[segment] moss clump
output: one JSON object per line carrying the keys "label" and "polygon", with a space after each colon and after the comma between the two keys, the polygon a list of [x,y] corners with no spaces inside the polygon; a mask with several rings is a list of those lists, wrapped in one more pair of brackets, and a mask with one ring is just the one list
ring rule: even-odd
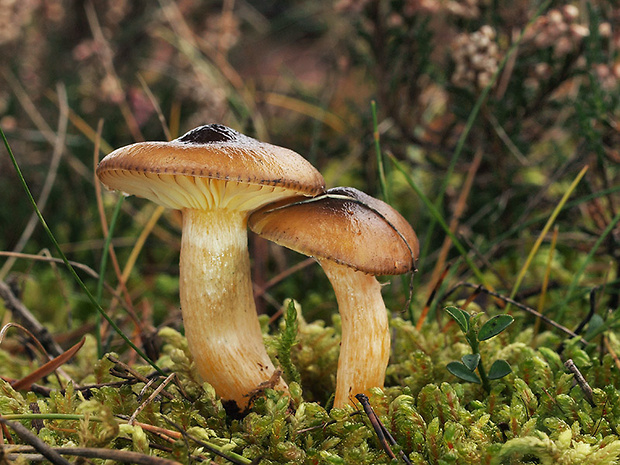
{"label": "moss clump", "polygon": [[[300,373],[301,385],[292,381],[290,397],[268,388],[254,400],[251,410],[244,418],[231,419],[210,386],[198,384],[184,336],[168,327],[159,332],[165,346],[157,364],[167,372],[175,372],[179,382],[167,384],[165,395],[150,396],[163,378],[151,372],[150,367],[132,366],[132,370],[155,381],[146,383],[125,372],[123,385],[102,385],[121,381],[119,367],[107,357],[87,368],[79,359],[91,352],[87,349],[69,371],[81,385],[86,381],[101,383],[89,389],[76,389],[70,382],[64,390],[55,388],[46,395],[16,393],[6,381],[0,381],[0,413],[6,418],[18,418],[52,447],[101,447],[151,454],[183,462],[209,457],[226,462],[212,450],[246,464],[259,459],[261,464],[394,464],[385,452],[366,414],[351,407],[327,410],[334,377],[325,375],[337,363],[338,327],[326,327],[322,322],[308,323],[299,318],[296,344],[290,346],[291,361]],[[563,356],[570,356],[592,388],[591,400],[574,381],[574,375],[566,370],[558,353],[546,346],[532,347],[532,333],[521,333],[511,341],[509,331],[487,341],[483,354],[505,359],[513,368],[513,373],[492,382],[491,392],[486,392],[480,384],[462,383],[445,368],[448,362],[468,352],[455,325],[441,329],[431,322],[418,332],[409,322],[396,318],[391,321],[395,344],[385,390],[375,389],[368,396],[375,413],[397,442],[391,447],[395,455],[402,451],[413,464],[513,464],[517,463],[566,464],[616,464],[620,458],[620,441],[616,425],[620,422],[620,380],[609,354],[600,359],[595,348],[583,347],[578,339],[565,342]],[[269,346],[281,340],[282,334],[265,334]],[[41,412],[36,423],[32,418],[33,411]],[[538,341],[554,341],[543,335]],[[326,377],[330,382],[313,383]],[[133,414],[136,421],[127,423]]]}

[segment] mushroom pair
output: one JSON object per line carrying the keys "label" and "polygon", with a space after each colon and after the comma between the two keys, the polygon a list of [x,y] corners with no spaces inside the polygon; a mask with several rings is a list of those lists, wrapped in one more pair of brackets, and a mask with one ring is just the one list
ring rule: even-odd
{"label": "mushroom pair", "polygon": [[[363,273],[405,272],[413,268],[413,260],[417,255],[417,240],[410,226],[391,207],[358,191],[341,190],[322,196],[325,190],[323,177],[304,158],[291,150],[260,142],[221,125],[206,125],[195,129],[170,142],[144,142],[117,149],[104,158],[97,168],[97,176],[108,188],[143,197],[162,205],[182,211],[183,223],[180,259],[180,299],[186,337],[198,371],[203,380],[211,384],[222,399],[243,411],[247,406],[250,394],[273,377],[275,369],[264,348],[253,296],[247,240],[248,214],[265,207],[253,217],[252,225],[256,232],[303,253],[317,257],[333,284],[341,310],[361,306],[370,309],[378,329],[372,332],[372,349],[377,355],[363,357],[379,360],[383,368],[372,368],[372,376],[365,375],[367,367],[354,362],[362,357],[354,352],[359,334],[366,334],[368,329],[356,332],[353,320],[366,320],[364,315],[353,316],[348,310],[343,313],[343,336],[335,407],[344,405],[349,394],[355,394],[373,386],[382,386],[389,349],[389,336],[386,313],[375,278]],[[406,266],[394,259],[390,265],[376,263],[376,271],[349,261],[333,251],[320,252],[307,245],[296,246],[288,241],[276,226],[279,218],[286,216],[303,227],[305,211],[311,207],[325,223],[320,236],[333,236],[332,227],[339,223],[356,231],[357,239],[369,229],[364,219],[346,213],[339,221],[339,212],[328,221],[326,211],[334,209],[334,202],[346,205],[345,210],[365,210],[366,216],[379,216],[401,242],[407,243],[409,261]],[[374,251],[358,240],[351,248],[366,255],[366,263],[375,261],[382,246],[375,242]],[[306,233],[292,227],[293,234],[312,242],[312,229],[306,221]],[[353,366],[353,373],[340,375],[340,365]],[[287,385],[280,378],[274,388],[287,391]],[[367,328],[371,321],[359,321],[361,327]]]}

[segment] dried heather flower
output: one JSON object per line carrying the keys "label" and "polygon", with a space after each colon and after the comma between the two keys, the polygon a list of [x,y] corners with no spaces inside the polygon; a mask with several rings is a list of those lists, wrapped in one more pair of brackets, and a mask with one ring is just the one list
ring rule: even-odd
{"label": "dried heather flower", "polygon": [[23,27],[30,22],[33,13],[38,5],[38,1],[26,0],[0,0],[0,45],[14,40],[19,37]]}
{"label": "dried heather flower", "polygon": [[495,41],[496,37],[495,29],[488,25],[484,25],[480,30],[470,34],[460,34],[455,40],[452,45],[452,53],[455,64],[455,71],[452,77],[452,82],[459,87],[472,87],[480,89],[487,85],[498,68],[499,56],[499,47]]}
{"label": "dried heather flower", "polygon": [[610,23],[608,22],[604,22],[600,24],[599,23],[598,31],[599,35],[604,38],[608,38],[612,36],[612,28]]}
{"label": "dried heather flower", "polygon": [[571,4],[567,5],[562,6],[562,13],[566,21],[570,23],[576,21],[579,16],[579,9],[574,5],[569,5]]}
{"label": "dried heather flower", "polygon": [[573,5],[566,5],[560,9],[551,9],[547,14],[537,18],[531,28],[527,30],[524,39],[524,44],[532,44],[535,48],[542,49],[552,47],[556,57],[562,57],[576,50],[583,38],[589,35],[589,31],[587,27],[576,22],[579,17],[579,11],[577,7]]}
{"label": "dried heather flower", "polygon": [[620,64],[615,64],[613,67],[603,63],[600,63],[594,66],[594,72],[599,82],[602,89],[606,91],[610,91],[615,89],[618,84],[618,80],[620,77]]}
{"label": "dried heather flower", "polygon": [[432,14],[438,12],[442,6],[438,0],[406,0],[403,6],[403,15],[406,17],[412,17],[417,14]]}
{"label": "dried heather flower", "polygon": [[474,19],[480,17],[479,0],[453,0],[446,3],[445,8],[446,11],[457,16],[469,19]]}

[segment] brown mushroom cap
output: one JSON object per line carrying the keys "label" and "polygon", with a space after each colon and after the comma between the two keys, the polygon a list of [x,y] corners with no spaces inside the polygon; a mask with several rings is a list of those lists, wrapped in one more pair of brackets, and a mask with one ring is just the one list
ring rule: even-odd
{"label": "brown mushroom cap", "polygon": [[402,274],[415,269],[415,261],[419,254],[419,244],[415,232],[406,220],[389,205],[356,189],[339,187],[328,190],[326,194],[311,199],[287,200],[268,205],[255,212],[250,216],[248,224],[252,231],[271,241],[306,255],[321,259],[327,259],[373,275],[387,275]]}
{"label": "brown mushroom cap", "polygon": [[255,140],[225,126],[213,124],[199,127],[170,142],[141,142],[117,149],[105,157],[97,168],[97,176],[108,188],[143,197],[167,207],[179,209],[186,208],[209,209],[218,207],[242,210],[253,210],[275,199],[293,195],[314,196],[324,191],[324,180],[318,171],[302,157],[291,150]]}

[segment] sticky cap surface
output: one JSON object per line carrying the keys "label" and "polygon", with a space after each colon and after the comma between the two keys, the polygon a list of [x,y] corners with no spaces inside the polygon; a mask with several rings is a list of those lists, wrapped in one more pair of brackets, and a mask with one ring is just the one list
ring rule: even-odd
{"label": "sticky cap surface", "polygon": [[350,188],[335,188],[327,191],[327,194],[310,199],[287,200],[268,205],[250,215],[248,224],[251,230],[263,237],[276,243],[306,255],[323,260],[327,259],[370,274],[379,275],[402,274],[414,269],[416,260],[419,254],[419,244],[415,232],[406,220],[389,205],[356,189]]}

